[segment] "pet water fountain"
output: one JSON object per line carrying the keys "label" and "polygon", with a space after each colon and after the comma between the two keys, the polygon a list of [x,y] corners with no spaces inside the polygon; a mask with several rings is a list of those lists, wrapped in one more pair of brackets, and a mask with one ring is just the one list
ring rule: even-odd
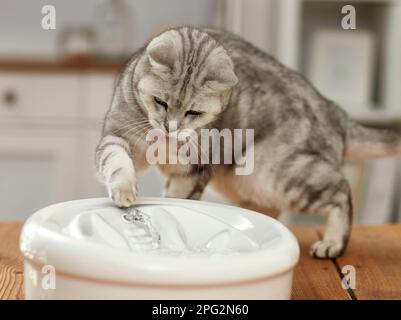
{"label": "pet water fountain", "polygon": [[[25,299],[290,299],[293,269],[299,258],[299,247],[292,233],[276,220],[255,212],[235,207],[213,203],[188,200],[152,198],[140,198],[133,207],[126,209],[117,208],[110,200],[101,198],[74,201],[52,205],[33,214],[25,224],[21,235],[20,246],[25,260],[24,265]],[[44,284],[53,276],[53,286]]]}

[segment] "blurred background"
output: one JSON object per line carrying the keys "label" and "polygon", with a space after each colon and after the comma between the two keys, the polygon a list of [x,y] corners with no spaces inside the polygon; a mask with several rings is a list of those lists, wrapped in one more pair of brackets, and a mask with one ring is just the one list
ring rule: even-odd
{"label": "blurred background", "polygon": [[[215,26],[235,32],[274,56],[288,66],[302,73],[327,96],[341,104],[355,120],[367,125],[379,127],[399,126],[401,121],[401,3],[397,0],[342,1],[338,0],[138,0],[45,0],[0,0],[0,220],[24,220],[37,209],[52,203],[80,198],[105,196],[105,191],[95,177],[93,155],[100,136],[102,120],[109,105],[115,77],[129,55],[153,36],[168,27],[180,25]],[[346,163],[344,170],[351,183],[354,195],[355,221],[359,223],[381,223],[401,221],[400,186],[401,163],[399,159],[393,158],[366,162]],[[153,168],[140,174],[139,192],[141,196],[161,196],[163,180]],[[51,4],[56,10],[56,28],[49,30],[42,29],[42,7]],[[317,216],[283,214],[282,221],[292,224],[314,224],[322,222]],[[207,189],[204,200],[227,202]],[[352,5],[355,10],[355,26],[347,16],[353,9],[345,5]]]}

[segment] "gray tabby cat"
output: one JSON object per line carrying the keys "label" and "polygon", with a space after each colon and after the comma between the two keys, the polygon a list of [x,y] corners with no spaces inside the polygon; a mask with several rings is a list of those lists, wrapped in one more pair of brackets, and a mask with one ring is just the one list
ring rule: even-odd
{"label": "gray tabby cat", "polygon": [[222,128],[251,128],[255,130],[254,155],[254,174],[241,176],[234,173],[235,165],[158,165],[167,180],[165,195],[171,197],[199,199],[206,185],[210,184],[240,206],[266,213],[275,217],[282,211],[319,213],[329,216],[324,238],[311,246],[311,254],[318,258],[332,258],[341,255],[345,249],[350,235],[352,219],[352,209],[350,187],[340,170],[345,156],[378,157],[401,152],[400,134],[391,131],[370,129],[355,124],[347,117],[346,113],[333,102],[320,95],[312,85],[299,74],[288,69],[273,58],[239,37],[225,31],[184,27],[167,31],[156,37],[144,48],[135,53],[118,80],[111,106],[105,120],[102,139],[97,147],[96,156],[97,168],[115,204],[124,207],[132,205],[137,197],[136,172],[148,166],[145,156],[147,145],[144,137],[150,128],[160,128],[167,131],[169,121],[178,121],[179,129]]}

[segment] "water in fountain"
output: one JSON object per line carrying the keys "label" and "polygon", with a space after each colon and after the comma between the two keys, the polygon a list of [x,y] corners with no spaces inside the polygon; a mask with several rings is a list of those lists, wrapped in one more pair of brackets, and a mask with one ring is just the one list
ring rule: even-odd
{"label": "water in fountain", "polygon": [[229,254],[252,251],[258,249],[259,245],[241,231],[218,219],[197,210],[180,206],[167,206],[150,205],[133,207],[126,209],[119,209],[115,207],[99,208],[89,210],[78,214],[70,222],[64,232],[75,238],[88,240],[95,243],[102,243],[112,247],[137,252],[147,252],[151,254],[163,254],[179,256]]}

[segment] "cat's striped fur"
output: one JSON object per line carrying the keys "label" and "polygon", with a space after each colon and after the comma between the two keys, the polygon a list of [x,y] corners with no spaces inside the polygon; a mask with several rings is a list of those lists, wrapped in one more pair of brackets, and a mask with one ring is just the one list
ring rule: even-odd
{"label": "cat's striped fur", "polygon": [[[352,219],[352,209],[350,188],[340,169],[346,155],[382,156],[401,152],[400,133],[368,129],[357,125],[349,120],[345,112],[332,102],[320,95],[310,83],[297,73],[285,67],[270,56],[239,37],[227,32],[217,30],[182,27],[164,32],[135,54],[122,73],[116,86],[112,104],[105,120],[103,136],[96,153],[98,170],[116,204],[120,206],[129,206],[136,200],[136,171],[148,166],[144,157],[147,145],[143,138],[148,129],[155,127],[163,128],[172,120],[178,121],[182,128],[231,128],[255,129],[255,155],[254,174],[239,177],[234,174],[235,165],[159,165],[161,170],[167,177],[166,196],[199,199],[205,187],[208,183],[240,205],[275,216],[281,211],[313,212],[328,215],[328,223],[323,239],[312,246],[311,253],[318,258],[336,257],[344,251],[350,234]],[[185,116],[185,112],[191,109],[204,112],[199,116]],[[168,104],[167,111],[155,102],[154,96]]]}

